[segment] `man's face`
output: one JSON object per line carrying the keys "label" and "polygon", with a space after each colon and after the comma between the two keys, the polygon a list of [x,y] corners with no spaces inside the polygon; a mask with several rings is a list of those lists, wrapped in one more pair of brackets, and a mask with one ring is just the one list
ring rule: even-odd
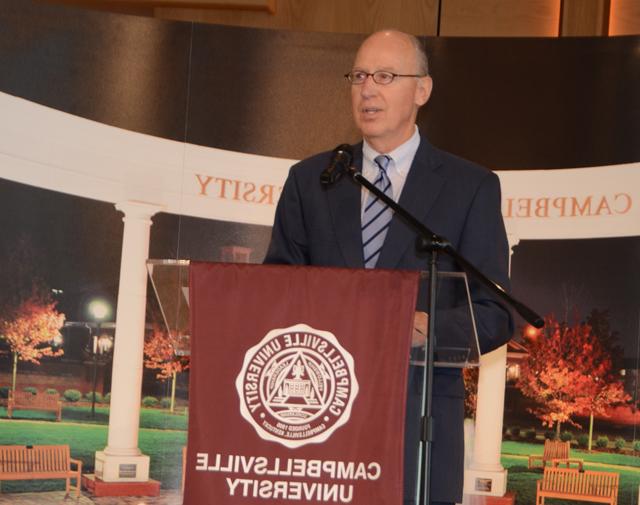
{"label": "man's face", "polygon": [[[363,136],[376,151],[383,153],[390,152],[410,138],[414,131],[414,126],[418,108],[428,100],[431,89],[431,78],[396,77],[390,84],[384,85],[377,84],[369,76],[362,85],[351,85],[352,109],[355,122]],[[420,74],[415,49],[407,37],[395,32],[378,32],[369,37],[359,49],[352,69],[372,73],[376,71],[383,70],[398,74]]]}

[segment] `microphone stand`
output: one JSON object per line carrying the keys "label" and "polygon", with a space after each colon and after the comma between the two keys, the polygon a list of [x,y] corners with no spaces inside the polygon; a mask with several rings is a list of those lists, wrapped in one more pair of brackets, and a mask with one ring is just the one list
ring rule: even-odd
{"label": "microphone stand", "polygon": [[417,233],[416,246],[419,251],[431,252],[429,267],[430,284],[429,295],[429,316],[425,371],[423,382],[423,396],[421,406],[421,441],[418,465],[419,505],[430,505],[430,487],[431,481],[430,472],[432,456],[433,430],[432,405],[433,387],[434,357],[436,338],[435,330],[437,285],[437,259],[439,251],[451,257],[468,276],[474,278],[500,299],[513,308],[528,322],[536,328],[541,328],[545,325],[543,319],[531,309],[507,293],[503,288],[480,272],[476,267],[457,252],[446,238],[437,235],[369,181],[353,166],[347,165],[346,170],[352,179],[375,195],[386,204]]}

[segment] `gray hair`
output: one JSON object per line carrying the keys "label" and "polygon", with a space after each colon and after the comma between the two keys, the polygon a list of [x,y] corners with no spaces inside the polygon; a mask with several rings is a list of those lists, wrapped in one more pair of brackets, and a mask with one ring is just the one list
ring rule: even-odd
{"label": "gray hair", "polygon": [[425,76],[429,75],[429,70],[428,59],[427,55],[426,50],[422,42],[415,36],[411,34],[406,34],[410,40],[415,49],[416,53],[416,60],[418,64],[418,73]]}

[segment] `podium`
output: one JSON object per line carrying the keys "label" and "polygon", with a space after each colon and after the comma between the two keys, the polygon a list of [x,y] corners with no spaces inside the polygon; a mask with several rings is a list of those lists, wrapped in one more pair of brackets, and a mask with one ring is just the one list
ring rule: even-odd
{"label": "podium", "polygon": [[[275,281],[263,281],[268,302],[285,296],[309,276],[317,275],[310,281],[311,293],[320,296],[308,306],[337,315],[337,325],[317,323],[319,317],[305,308],[301,317],[293,316],[292,323],[306,323],[286,327],[275,341],[271,332],[259,333],[239,353],[235,338],[217,323],[226,317],[235,318],[234,324],[243,334],[253,331],[252,301],[260,297],[261,284],[255,285],[249,301],[237,296],[233,283],[217,289],[215,296],[207,299],[207,309],[199,300],[198,311],[212,310],[209,327],[199,338],[206,340],[206,346],[189,339],[192,330],[189,261],[176,260],[149,260],[149,273],[168,331],[186,343],[177,353],[224,358],[210,368],[229,365],[235,372],[210,378],[205,385],[192,372],[190,391],[198,389],[198,395],[214,404],[219,400],[211,391],[213,382],[229,390],[235,388],[239,396],[222,403],[221,419],[240,402],[245,423],[238,421],[231,427],[245,439],[259,435],[265,451],[280,443],[287,446],[283,454],[268,460],[275,466],[270,470],[279,476],[283,465],[291,465],[289,476],[297,464],[300,478],[287,483],[289,493],[315,493],[321,483],[313,480],[307,465],[320,460],[328,468],[342,459],[324,454],[324,445],[341,445],[362,434],[365,427],[385,416],[394,423],[383,438],[406,434],[407,449],[402,456],[402,440],[391,447],[394,464],[380,464],[381,472],[377,472],[378,456],[372,446],[381,444],[380,435],[363,438],[349,457],[354,466],[342,468],[341,472],[357,471],[359,461],[365,465],[362,475],[371,477],[363,482],[354,481],[352,488],[336,488],[336,492],[355,493],[354,504],[360,494],[378,496],[372,490],[376,480],[405,467],[404,483],[385,485],[401,504],[403,495],[414,493],[419,469],[418,434],[420,419],[419,400],[423,390],[414,388],[420,381],[407,385],[407,377],[419,376],[424,364],[424,345],[410,345],[414,310],[418,293],[428,292],[429,277],[426,273],[376,270],[323,269],[319,267],[303,267],[243,265],[221,265],[223,271],[240,269],[239,281],[265,271],[276,274]],[[479,365],[479,347],[466,275],[456,272],[442,272],[437,277],[438,302],[436,365],[455,381],[460,379],[460,368]],[[204,480],[225,468],[243,468],[250,460],[226,459],[224,450],[191,448],[191,433],[187,467],[191,469],[194,489],[209,485]],[[314,403],[322,404],[323,379],[331,370],[338,372],[325,385],[343,396],[334,397],[336,410],[348,410],[350,416],[323,439],[306,445],[296,443],[296,437],[302,437],[323,425],[331,425],[334,421],[329,414],[317,419]],[[243,503],[242,492],[247,500],[276,483],[266,480],[244,478],[227,481],[227,503]],[[323,356],[309,346],[306,353],[278,355],[288,343],[304,340],[332,349]],[[399,278],[405,283],[405,299],[391,296],[372,303],[370,297],[396,283]],[[249,387],[269,392],[264,411],[254,410],[252,392]],[[366,403],[367,387],[393,385],[394,392],[378,395],[370,393],[371,403]],[[190,417],[190,431],[198,430],[198,447],[210,447],[200,425]],[[277,314],[283,306],[304,304],[306,295],[299,295],[274,305]],[[364,325],[366,329],[362,335],[342,346],[344,336]],[[251,384],[240,382],[258,369],[265,374]],[[341,392],[338,379],[355,369],[355,373]],[[359,422],[361,427],[343,441],[348,425]],[[289,443],[276,440],[283,429],[288,431]],[[193,500],[188,472],[185,497]],[[328,482],[322,486],[341,485],[331,480],[339,474],[328,473]],[[356,293],[354,301],[349,303],[345,286]],[[298,458],[302,445],[309,456]],[[318,290],[317,283],[326,279],[329,283]],[[292,419],[288,428],[277,420]],[[289,273],[295,277],[293,282],[281,276]],[[243,452],[239,449],[228,453],[240,457]],[[214,424],[220,420],[210,416],[205,418]],[[376,308],[369,316],[364,312],[372,306]],[[217,283],[216,275],[212,275],[207,282]],[[402,320],[401,327],[395,328],[395,319]],[[255,432],[246,427],[252,423],[257,426]],[[333,285],[338,281],[344,282],[342,289]],[[319,424],[307,423],[305,419],[318,420]],[[375,317],[375,323],[367,323],[369,317]],[[218,332],[224,343],[217,344]],[[406,422],[402,421],[403,409],[406,413]],[[399,357],[391,356],[400,348]],[[213,440],[210,448],[221,441]],[[333,339],[332,331],[341,343]]]}

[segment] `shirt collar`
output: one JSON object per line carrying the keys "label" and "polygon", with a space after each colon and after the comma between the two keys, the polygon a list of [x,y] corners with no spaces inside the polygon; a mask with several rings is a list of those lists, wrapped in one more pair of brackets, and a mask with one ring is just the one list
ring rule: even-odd
{"label": "shirt collar", "polygon": [[420,143],[420,137],[418,128],[416,124],[413,135],[409,139],[392,151],[388,153],[379,153],[369,145],[365,138],[363,141],[363,158],[370,164],[375,165],[374,159],[381,154],[386,154],[391,157],[394,162],[392,165],[403,175],[407,174],[417,151]]}

